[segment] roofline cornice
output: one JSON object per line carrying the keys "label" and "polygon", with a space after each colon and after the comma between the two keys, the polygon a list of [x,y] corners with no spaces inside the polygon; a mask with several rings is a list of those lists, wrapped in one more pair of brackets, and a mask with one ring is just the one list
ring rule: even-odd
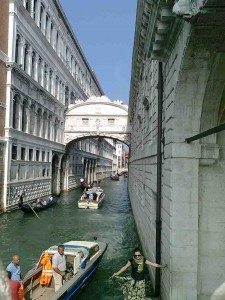
{"label": "roofline cornice", "polygon": [[177,23],[176,15],[172,13],[172,11],[174,0],[138,0],[134,45],[133,51],[130,93],[130,103],[129,101],[131,112],[132,110],[132,102],[136,97],[142,69],[146,59],[165,61],[168,57],[169,52],[172,43],[168,41],[174,38],[175,28],[177,31],[181,21]]}

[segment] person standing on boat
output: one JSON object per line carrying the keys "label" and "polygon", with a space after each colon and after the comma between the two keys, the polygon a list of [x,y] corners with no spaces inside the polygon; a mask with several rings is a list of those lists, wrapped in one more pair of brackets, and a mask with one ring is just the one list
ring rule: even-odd
{"label": "person standing on boat", "polygon": [[[119,271],[115,272],[112,276],[112,278],[117,278],[122,290],[125,297],[124,299],[139,299],[137,300],[145,299],[145,267],[146,265],[157,268],[162,268],[166,267],[166,264],[163,264],[163,265],[152,262],[148,260],[143,256],[142,256],[140,248],[136,248],[133,253],[133,257],[132,258],[128,260],[127,264],[122,267]],[[118,277],[118,276],[129,268],[130,266],[131,268],[131,277]]]}
{"label": "person standing on boat", "polygon": [[20,259],[18,255],[14,255],[12,258],[12,262],[7,266],[6,270],[8,275],[10,287],[11,288],[12,298],[14,300],[18,300],[18,292],[22,282],[21,271],[20,263]]}
{"label": "person standing on boat", "polygon": [[64,253],[64,245],[59,245],[58,248],[58,252],[53,255],[52,260],[53,275],[55,286],[55,291],[57,291],[62,286],[63,282],[63,276],[65,276],[66,266],[66,261]]}

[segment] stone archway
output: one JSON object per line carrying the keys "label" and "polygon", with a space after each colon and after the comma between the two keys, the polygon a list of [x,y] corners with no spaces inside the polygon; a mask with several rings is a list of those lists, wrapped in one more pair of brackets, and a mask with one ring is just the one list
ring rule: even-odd
{"label": "stone archway", "polygon": [[[217,134],[213,134],[200,140],[202,155],[199,166],[199,269],[201,281],[199,281],[200,293],[209,297],[212,293],[224,280],[224,274],[223,270],[225,266],[224,249],[220,242],[225,240],[225,230],[223,225],[225,224],[225,211],[224,198],[225,190],[224,186],[225,168],[225,130]],[[206,89],[203,103],[201,119],[201,132],[225,122],[225,53],[220,53],[216,55]],[[216,266],[219,262],[220,268],[207,268],[206,263],[210,257],[211,266]],[[209,281],[211,284],[211,293],[203,289]]]}

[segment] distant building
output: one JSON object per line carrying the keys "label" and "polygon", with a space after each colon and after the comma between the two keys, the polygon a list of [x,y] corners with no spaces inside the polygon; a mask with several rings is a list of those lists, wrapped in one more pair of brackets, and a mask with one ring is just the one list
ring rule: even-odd
{"label": "distant building", "polygon": [[117,169],[127,168],[128,162],[128,148],[126,151],[126,148],[124,144],[119,142],[117,142],[116,145],[117,164]]}
{"label": "distant building", "polygon": [[100,138],[90,138],[79,141],[73,143],[70,147],[68,151],[69,160],[68,171],[68,185],[67,190],[72,189],[78,186],[82,177],[88,184],[89,184],[96,180],[98,181],[108,177],[112,174],[114,165],[113,161],[115,154],[115,143],[113,140]]}

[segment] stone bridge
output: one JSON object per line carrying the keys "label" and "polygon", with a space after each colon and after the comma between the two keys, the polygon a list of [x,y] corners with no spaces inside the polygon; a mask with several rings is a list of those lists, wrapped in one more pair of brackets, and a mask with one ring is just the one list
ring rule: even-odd
{"label": "stone bridge", "polygon": [[128,113],[128,106],[123,104],[121,100],[117,100],[113,102],[104,96],[99,97],[90,97],[87,101],[79,100],[69,106],[65,118],[65,130],[64,141],[67,146],[71,141],[94,137],[102,137],[115,139],[123,142],[128,145],[130,144],[130,132],[127,125]]}

